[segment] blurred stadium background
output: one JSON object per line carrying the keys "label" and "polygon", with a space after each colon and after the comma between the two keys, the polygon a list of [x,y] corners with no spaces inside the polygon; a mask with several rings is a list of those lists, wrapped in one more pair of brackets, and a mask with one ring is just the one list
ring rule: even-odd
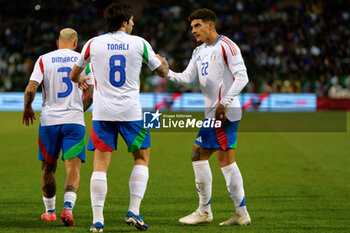
{"label": "blurred stadium background", "polygon": [[[229,37],[238,44],[241,49],[248,70],[250,81],[244,91],[248,93],[315,93],[318,98],[350,99],[350,12],[349,1],[334,0],[330,1],[311,0],[307,1],[293,0],[220,0],[196,1],[172,0],[168,1],[152,0],[127,0],[135,9],[135,26],[132,34],[142,36],[151,43],[155,51],[168,58],[171,68],[181,72],[186,66],[193,50],[197,45],[191,33],[187,17],[191,11],[201,7],[213,8],[218,17],[218,32]],[[57,32],[64,27],[71,27],[77,30],[79,35],[79,51],[84,43],[90,38],[105,32],[102,13],[110,1],[102,0],[90,0],[74,1],[60,0],[10,1],[0,0],[1,5],[0,14],[0,92],[24,91],[36,59],[42,54],[56,49]],[[142,92],[153,92],[157,93],[170,92],[200,92],[198,85],[181,86],[152,75],[146,68],[142,82]],[[343,101],[339,108],[350,107]]]}
{"label": "blurred stadium background", "polygon": [[[152,143],[150,171],[151,177],[141,211],[152,232],[231,232],[235,230],[246,232],[350,232],[350,204],[350,175],[349,168],[350,112],[325,110],[350,110],[350,2],[338,0],[321,1],[315,0],[209,0],[205,1],[163,0],[131,0],[127,2],[134,7],[135,23],[133,34],[141,36],[151,43],[155,51],[167,57],[172,69],[182,71],[186,66],[193,50],[197,45],[192,36],[187,18],[191,11],[201,7],[213,8],[218,17],[218,32],[231,38],[241,49],[248,71],[250,81],[241,97],[244,109],[254,111],[244,113],[238,134],[239,142],[237,158],[244,180],[248,207],[254,224],[246,228],[219,228],[217,224],[231,215],[233,205],[226,191],[224,179],[214,156],[210,159],[214,178],[212,203],[215,218],[213,224],[190,227],[179,225],[178,219],[196,208],[197,200],[191,163],[189,158],[196,131],[159,133],[155,130],[151,132]],[[89,190],[93,153],[87,151],[87,162],[82,166],[79,196],[74,212],[77,225],[74,229],[63,229],[58,222],[45,224],[40,221],[39,217],[43,208],[40,190],[40,164],[36,157],[38,150],[36,143],[39,113],[35,113],[37,118],[32,128],[21,125],[24,91],[36,60],[39,56],[56,48],[57,31],[67,26],[76,29],[79,35],[79,51],[84,43],[90,38],[105,32],[103,23],[102,12],[111,1],[101,0],[82,0],[78,1],[58,0],[46,0],[10,1],[0,0],[0,193],[0,232],[86,232],[91,223],[91,212]],[[196,109],[203,104],[198,84],[184,86],[175,84],[155,76],[146,67],[141,77],[142,103],[146,109],[161,108],[168,110],[183,110],[183,106]],[[128,180],[132,164],[123,141],[120,140],[109,173],[109,188],[105,211],[106,231],[130,232],[123,222],[128,201]],[[255,113],[265,107],[264,101],[278,108],[305,107],[308,113]],[[60,162],[57,173],[57,211],[63,200],[64,166]],[[91,128],[91,112],[85,115],[87,137]],[[41,96],[38,92],[34,108],[40,110]]]}

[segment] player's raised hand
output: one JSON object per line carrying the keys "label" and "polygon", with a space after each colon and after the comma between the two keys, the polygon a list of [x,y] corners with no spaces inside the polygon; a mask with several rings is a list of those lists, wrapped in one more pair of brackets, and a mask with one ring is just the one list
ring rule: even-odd
{"label": "player's raised hand", "polygon": [[80,78],[78,84],[79,89],[84,90],[86,90],[87,89],[89,85],[88,86],[87,80],[91,78],[87,76],[80,76]]}
{"label": "player's raised hand", "polygon": [[23,112],[23,114],[22,123],[26,125],[26,126],[33,125],[33,119],[36,120],[34,111],[33,111],[32,107],[28,107],[30,108],[25,108]]}
{"label": "player's raised hand", "polygon": [[219,103],[217,108],[216,111],[215,116],[216,120],[225,121],[226,119],[226,117],[227,107]]}

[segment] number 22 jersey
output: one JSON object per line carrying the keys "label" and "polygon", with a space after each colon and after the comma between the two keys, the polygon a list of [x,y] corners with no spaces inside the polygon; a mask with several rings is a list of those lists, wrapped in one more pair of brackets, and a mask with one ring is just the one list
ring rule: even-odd
{"label": "number 22 jersey", "polygon": [[119,32],[109,33],[90,39],[84,46],[81,55],[76,64],[78,67],[85,67],[90,61],[95,80],[95,86],[93,100],[93,120],[104,121],[135,121],[142,120],[142,109],[139,99],[140,97],[139,92],[140,88],[139,83],[139,78],[143,60],[152,71],[162,64],[147,41],[140,37],[128,34],[124,32],[118,31]]}
{"label": "number 22 jersey", "polygon": [[[69,79],[69,75],[80,54],[70,49],[59,49],[40,56],[38,60],[37,60],[30,78],[31,81],[35,81],[42,85],[42,95],[43,101],[40,122],[41,126],[57,125],[62,124],[79,124],[84,125],[84,115],[82,99],[83,93],[78,87],[78,86]],[[93,78],[88,66],[85,71],[81,75],[89,76],[88,84],[93,84]]]}
{"label": "number 22 jersey", "polygon": [[169,71],[168,77],[170,80],[185,83],[189,83],[197,79],[204,97],[205,109],[205,118],[215,118],[215,113],[219,102],[227,106],[226,116],[231,121],[236,121],[241,119],[242,113],[239,100],[237,96],[230,99],[226,96],[230,96],[229,92],[235,81],[234,74],[241,71],[245,73],[246,69],[240,50],[237,45],[228,38],[221,35],[214,44],[207,46],[204,43],[196,48],[188,65],[184,72],[180,73]]}

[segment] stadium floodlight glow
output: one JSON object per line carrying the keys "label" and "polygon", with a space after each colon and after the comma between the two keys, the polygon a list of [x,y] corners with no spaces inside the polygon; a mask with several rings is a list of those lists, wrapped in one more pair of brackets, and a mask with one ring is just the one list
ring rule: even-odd
{"label": "stadium floodlight glow", "polygon": [[39,11],[41,8],[40,4],[36,4],[38,5],[35,5],[34,9],[37,11]]}

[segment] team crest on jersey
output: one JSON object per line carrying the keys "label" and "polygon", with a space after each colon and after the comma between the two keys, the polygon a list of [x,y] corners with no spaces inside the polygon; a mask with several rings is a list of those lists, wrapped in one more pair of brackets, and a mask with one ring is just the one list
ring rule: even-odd
{"label": "team crest on jersey", "polygon": [[201,61],[201,57],[199,56],[198,55],[197,61]]}
{"label": "team crest on jersey", "polygon": [[215,60],[216,56],[216,51],[213,51],[210,58],[211,61]]}

